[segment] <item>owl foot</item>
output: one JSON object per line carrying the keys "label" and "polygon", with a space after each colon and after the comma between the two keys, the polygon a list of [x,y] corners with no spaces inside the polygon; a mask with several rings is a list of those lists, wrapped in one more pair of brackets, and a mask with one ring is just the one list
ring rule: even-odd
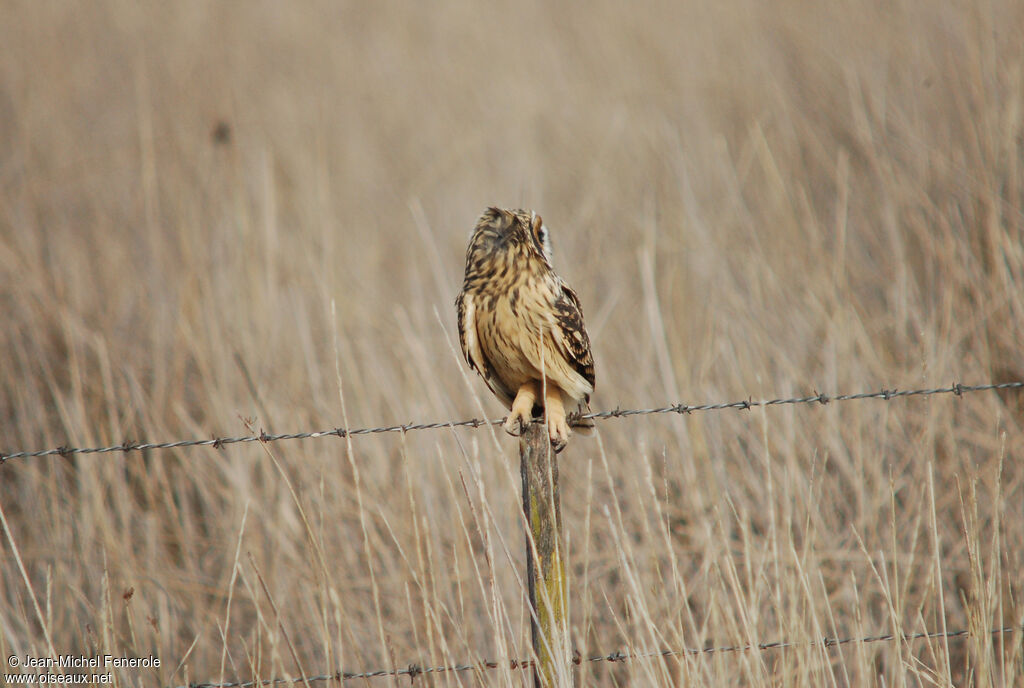
{"label": "owl foot", "polygon": [[506,432],[513,436],[520,436],[525,429],[530,424],[532,417],[532,409],[539,395],[538,386],[536,382],[531,381],[521,386],[517,393],[510,412],[503,426]]}
{"label": "owl foot", "polygon": [[562,451],[567,445],[571,433],[566,419],[566,415],[562,399],[561,390],[556,386],[549,384],[545,390],[545,410],[549,437],[555,453]]}
{"label": "owl foot", "polygon": [[561,423],[557,423],[549,418],[548,425],[549,436],[552,447],[556,454],[560,452],[567,446],[570,433],[569,428],[563,417]]}
{"label": "owl foot", "polygon": [[510,435],[519,437],[521,435],[529,422],[529,416],[526,416],[510,414],[503,425],[503,429]]}

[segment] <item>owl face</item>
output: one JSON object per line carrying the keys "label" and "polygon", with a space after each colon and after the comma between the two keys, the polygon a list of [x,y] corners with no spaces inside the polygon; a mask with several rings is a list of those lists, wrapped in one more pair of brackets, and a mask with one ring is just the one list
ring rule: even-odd
{"label": "owl face", "polygon": [[467,253],[467,268],[480,267],[487,265],[494,267],[502,263],[512,263],[514,267],[540,259],[550,270],[552,253],[549,233],[541,217],[532,211],[489,208],[480,218],[474,230]]}

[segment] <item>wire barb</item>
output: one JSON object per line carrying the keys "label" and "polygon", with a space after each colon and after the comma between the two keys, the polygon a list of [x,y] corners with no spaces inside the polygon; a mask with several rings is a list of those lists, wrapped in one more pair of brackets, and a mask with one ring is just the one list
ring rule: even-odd
{"label": "wire barb", "polygon": [[[426,423],[350,429],[338,427],[330,430],[276,434],[269,434],[261,429],[260,434],[235,437],[218,437],[202,440],[181,440],[151,443],[124,442],[118,445],[99,447],[71,447],[64,445],[52,449],[0,453],[0,465],[12,459],[41,457],[57,455],[67,458],[76,454],[87,454],[168,449],[210,445],[216,449],[223,449],[226,445],[258,441],[265,443],[288,440],[309,439],[333,436],[343,438],[360,435],[467,427],[476,428],[504,423],[505,418],[481,420],[474,418],[466,420],[450,420]],[[902,397],[950,394],[960,397],[969,392],[975,392],[1024,388],[1024,381],[967,385],[955,382],[949,387],[905,390],[885,389],[875,392],[844,394],[831,397],[817,392],[811,396],[772,399],[756,401],[751,398],[742,401],[713,403],[691,406],[680,403],[661,407],[642,409],[616,409],[580,415],[579,420],[616,418],[633,416],[674,413],[678,414],[729,409],[746,410],[758,407],[838,402],[869,399],[891,400]]]}

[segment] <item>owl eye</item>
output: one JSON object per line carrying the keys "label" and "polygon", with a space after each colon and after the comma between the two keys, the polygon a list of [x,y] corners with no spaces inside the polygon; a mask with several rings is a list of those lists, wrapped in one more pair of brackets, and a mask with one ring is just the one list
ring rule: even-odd
{"label": "owl eye", "polygon": [[547,241],[547,230],[544,225],[540,225],[540,226],[537,230],[537,236],[539,241],[543,244]]}

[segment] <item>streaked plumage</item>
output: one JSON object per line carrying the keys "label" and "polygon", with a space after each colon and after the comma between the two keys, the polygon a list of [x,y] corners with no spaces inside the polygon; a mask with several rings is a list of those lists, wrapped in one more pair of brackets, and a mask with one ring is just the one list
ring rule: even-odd
{"label": "streaked plumage", "polygon": [[[578,297],[552,269],[549,237],[541,218],[531,211],[490,208],[480,217],[467,248],[464,286],[456,301],[461,348],[469,365],[481,375],[493,393],[511,410],[504,427],[510,434],[519,435],[532,416],[534,407],[544,408],[552,443],[558,451],[565,446],[570,433],[565,408],[576,414],[587,412],[595,381],[593,357]],[[585,430],[593,427],[591,422],[574,419],[573,426]]]}

